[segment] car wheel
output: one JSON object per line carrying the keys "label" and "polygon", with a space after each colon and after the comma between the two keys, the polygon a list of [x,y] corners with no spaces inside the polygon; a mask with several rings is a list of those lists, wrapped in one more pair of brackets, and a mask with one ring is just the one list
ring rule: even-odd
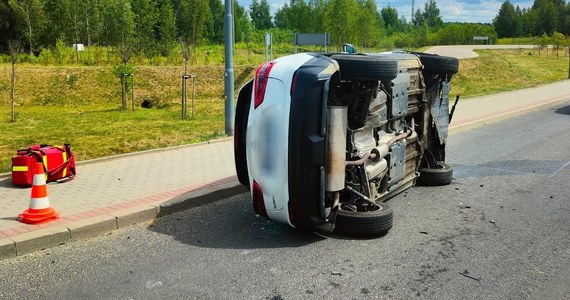
{"label": "car wheel", "polygon": [[391,80],[396,78],[398,70],[397,61],[376,56],[354,55],[349,55],[337,54],[330,57],[337,61],[340,67],[341,78],[345,80],[368,80],[372,81],[385,80]]}
{"label": "car wheel", "polygon": [[437,162],[437,168],[420,168],[419,171],[420,176],[417,179],[416,185],[425,186],[439,186],[451,184],[453,172],[453,168],[449,165],[442,162]]}
{"label": "car wheel", "polygon": [[341,207],[339,207],[336,218],[335,231],[338,233],[353,236],[375,236],[387,233],[393,227],[393,212],[389,206],[383,202],[379,204],[375,204],[378,209],[363,212],[346,210]]}
{"label": "car wheel", "polygon": [[237,176],[240,183],[249,189],[249,177],[246,160],[246,133],[250,107],[251,105],[251,97],[253,82],[252,80],[242,87],[239,93],[236,108],[236,113],[234,121],[234,158]]}
{"label": "car wheel", "polygon": [[454,74],[458,72],[459,68],[459,61],[456,57],[440,56],[435,54],[421,53],[414,53],[419,56],[421,62],[424,67],[424,71],[428,73],[439,73]]}

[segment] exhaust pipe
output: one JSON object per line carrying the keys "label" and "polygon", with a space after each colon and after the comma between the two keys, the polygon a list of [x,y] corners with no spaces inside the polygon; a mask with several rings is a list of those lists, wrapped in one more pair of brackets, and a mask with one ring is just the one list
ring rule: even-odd
{"label": "exhaust pipe", "polygon": [[346,143],[348,124],[348,110],[347,106],[332,106],[328,108],[327,129],[327,159],[326,170],[326,191],[331,192],[342,191],[345,187],[345,177],[346,155]]}

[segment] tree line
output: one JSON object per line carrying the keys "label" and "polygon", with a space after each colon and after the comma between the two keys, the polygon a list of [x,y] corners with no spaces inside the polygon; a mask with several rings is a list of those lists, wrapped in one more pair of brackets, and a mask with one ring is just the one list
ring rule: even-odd
{"label": "tree line", "polygon": [[497,16],[493,19],[493,24],[499,37],[525,37],[534,36],[551,35],[558,33],[568,36],[570,33],[570,3],[567,3],[563,0],[534,0],[533,5],[529,8],[520,8],[517,4],[516,8],[509,0],[507,0],[502,4]]}
{"label": "tree line", "polygon": [[[423,7],[416,10],[411,21],[407,21],[394,7],[388,5],[379,9],[374,0],[291,0],[272,15],[267,0],[253,0],[249,7],[243,7],[234,0],[234,33],[236,42],[263,43],[263,33],[267,31],[274,33],[274,41],[282,43],[292,43],[294,32],[330,32],[331,44],[338,49],[343,43],[351,43],[360,47],[411,48],[441,44],[470,44],[474,35],[485,35],[493,39],[500,37],[550,34],[556,31],[568,34],[570,23],[570,5],[561,0],[536,0],[532,8],[528,9],[513,8],[508,0],[504,4],[492,24],[460,23],[444,23],[435,0],[428,0]],[[0,0],[0,52],[8,53],[8,40],[20,40],[28,53],[37,55],[43,50],[63,45],[82,44],[116,48],[125,61],[132,52],[148,57],[169,55],[180,44],[193,46],[201,44],[223,44],[224,7],[221,0]]]}

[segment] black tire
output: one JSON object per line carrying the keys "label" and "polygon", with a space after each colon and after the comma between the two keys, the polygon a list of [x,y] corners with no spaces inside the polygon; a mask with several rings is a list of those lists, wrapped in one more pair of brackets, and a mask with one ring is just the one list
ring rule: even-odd
{"label": "black tire", "polygon": [[431,73],[435,73],[456,74],[459,69],[459,61],[456,57],[440,56],[435,54],[421,53],[414,53],[419,56],[421,62],[424,67],[424,72]]}
{"label": "black tire", "polygon": [[347,211],[339,208],[337,212],[335,227],[335,231],[338,233],[351,236],[359,236],[361,237],[382,235],[388,232],[393,226],[393,212],[389,206],[383,203],[378,204],[379,209],[374,211],[360,212]]}
{"label": "black tire", "polygon": [[234,121],[234,127],[237,132],[234,136],[234,155],[237,178],[240,183],[249,189],[249,176],[247,168],[246,155],[246,131],[251,103],[251,96],[253,84],[252,80],[243,86],[239,92],[236,107],[236,113]]}
{"label": "black tire", "polygon": [[340,67],[340,75],[343,80],[367,81],[390,80],[396,78],[398,71],[397,60],[388,59],[383,57],[359,55],[351,55],[337,54],[330,57],[337,61]]}
{"label": "black tire", "polygon": [[453,168],[449,165],[442,162],[437,163],[438,168],[420,168],[419,171],[420,176],[417,178],[416,185],[423,186],[441,186],[450,184],[452,181],[453,172]]}

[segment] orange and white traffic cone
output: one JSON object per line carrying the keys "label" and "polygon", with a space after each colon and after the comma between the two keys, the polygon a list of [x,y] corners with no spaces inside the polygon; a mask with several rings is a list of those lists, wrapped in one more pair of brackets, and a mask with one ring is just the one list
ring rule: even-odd
{"label": "orange and white traffic cone", "polygon": [[37,163],[35,167],[29,209],[26,209],[23,213],[18,216],[18,221],[30,224],[36,224],[50,221],[59,218],[59,213],[50,207],[44,170],[42,163]]}

